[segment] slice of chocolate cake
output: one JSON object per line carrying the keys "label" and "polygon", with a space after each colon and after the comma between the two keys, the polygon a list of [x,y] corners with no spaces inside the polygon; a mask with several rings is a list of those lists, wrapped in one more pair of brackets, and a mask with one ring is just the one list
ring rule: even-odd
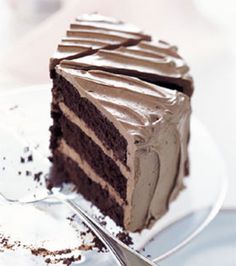
{"label": "slice of chocolate cake", "polygon": [[[188,67],[173,47],[164,42],[142,41],[143,37],[139,41],[131,42],[129,47],[120,47],[113,50],[100,50],[92,55],[75,54],[78,59],[70,59],[58,60],[53,57],[51,61],[51,70],[53,70],[53,90],[52,111],[53,125],[51,129],[51,147],[53,158],[53,168],[51,180],[54,185],[60,185],[64,182],[73,182],[80,193],[98,207],[105,215],[109,215],[116,223],[131,231],[136,231],[150,226],[167,211],[170,203],[178,194],[183,187],[183,179],[186,173],[186,167],[188,160],[189,121],[191,110],[189,97],[192,93],[192,81],[188,72]],[[85,15],[78,18],[72,27],[85,27],[85,31],[97,32],[97,22],[100,28],[115,32],[117,36],[126,29],[125,24],[112,19],[106,19],[98,15]],[[137,36],[147,36],[137,31],[129,29],[125,32]]]}

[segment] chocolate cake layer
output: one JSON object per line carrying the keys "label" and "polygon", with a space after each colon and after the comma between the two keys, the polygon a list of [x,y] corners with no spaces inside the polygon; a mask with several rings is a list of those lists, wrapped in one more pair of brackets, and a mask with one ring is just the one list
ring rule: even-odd
{"label": "chocolate cake layer", "polygon": [[107,148],[113,150],[114,154],[119,160],[125,164],[127,159],[126,157],[127,149],[127,140],[121,135],[116,127],[95,107],[88,99],[80,97],[79,92],[66,80],[61,76],[57,75],[53,81],[53,89],[54,97],[59,101],[63,98],[64,103],[68,106],[70,106],[70,109],[81,119],[86,123],[88,127],[92,129],[96,135],[103,143]]}
{"label": "chocolate cake layer", "polygon": [[90,201],[96,206],[100,209],[103,214],[108,216],[115,220],[118,225],[123,226],[123,218],[124,220],[123,208],[110,196],[108,192],[99,185],[91,181],[91,180],[75,162],[69,158],[58,152],[55,152],[53,158],[53,165],[51,171],[50,182],[50,186],[59,186],[64,183],[71,182],[76,186],[76,190],[83,195],[86,199]]}
{"label": "chocolate cake layer", "polygon": [[63,115],[62,115],[59,122],[61,127],[63,138],[67,143],[70,146],[80,155],[81,159],[86,161],[96,173],[112,186],[124,200],[126,200],[126,196],[127,180],[120,171],[119,167],[115,164],[113,160],[103,153],[100,147],[95,144],[80,128],[71,122]]}
{"label": "chocolate cake layer", "polygon": [[58,108],[57,105],[52,104],[51,107],[51,117],[53,120],[53,124],[51,125],[49,129],[51,133],[50,140],[50,144],[49,148],[52,150],[56,149],[58,145],[58,140],[62,137],[62,133],[61,128],[59,121],[61,116],[61,112]]}

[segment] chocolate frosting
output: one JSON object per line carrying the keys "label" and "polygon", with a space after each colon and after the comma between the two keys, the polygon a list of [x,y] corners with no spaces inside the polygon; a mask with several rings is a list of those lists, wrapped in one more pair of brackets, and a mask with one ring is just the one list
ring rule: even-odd
{"label": "chocolate frosting", "polygon": [[[127,163],[130,170],[127,174],[128,183],[127,198],[128,203],[125,207],[125,224],[128,229],[134,231],[149,225],[167,211],[169,204],[173,198],[183,186],[182,182],[184,175],[184,163],[187,158],[187,146],[189,127],[190,105],[189,97],[174,90],[169,90],[143,81],[136,78],[106,72],[97,70],[83,71],[61,66],[57,66],[56,71],[70,82],[79,92],[81,96],[89,99],[118,129],[128,142]],[[142,197],[142,203],[138,204],[140,197]]]}
{"label": "chocolate frosting", "polygon": [[174,47],[162,42],[151,42],[141,41],[140,43],[134,46],[126,47],[120,47],[114,50],[100,50],[96,53],[92,55],[72,60],[63,60],[61,65],[73,68],[84,69],[98,69],[121,74],[138,77],[144,80],[164,86],[182,91],[189,96],[191,96],[193,92],[193,84],[191,76],[189,74],[189,69],[183,59],[178,55],[176,50]]}
{"label": "chocolate frosting", "polygon": [[79,57],[90,54],[101,48],[106,49],[113,49],[118,47],[122,45],[126,46],[136,44],[142,40],[150,40],[150,36],[142,33],[140,29],[130,24],[127,24],[121,21],[106,17],[100,15],[95,13],[96,14],[84,15],[77,17],[75,21],[70,24],[70,27],[66,33],[66,37],[62,39],[61,43],[57,46],[59,47],[50,60],[50,69],[52,69],[64,58],[70,59]]}
{"label": "chocolate frosting", "polygon": [[80,28],[95,29],[97,28],[111,30],[119,32],[123,32],[130,33],[133,35],[137,35],[137,36],[141,37],[141,39],[150,41],[151,39],[150,35],[144,34],[138,27],[134,25],[129,23],[125,23],[122,21],[115,18],[104,16],[100,14],[96,13],[91,13],[93,14],[84,14],[77,17],[75,23],[71,23],[71,28]]}

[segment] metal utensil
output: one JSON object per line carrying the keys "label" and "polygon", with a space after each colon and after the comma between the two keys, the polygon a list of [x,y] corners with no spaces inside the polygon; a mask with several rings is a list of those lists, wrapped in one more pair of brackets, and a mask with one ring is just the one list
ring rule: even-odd
{"label": "metal utensil", "polygon": [[51,190],[41,189],[35,193],[28,194],[24,197],[20,199],[10,199],[5,196],[0,192],[0,203],[7,204],[18,204],[22,205],[39,203],[43,201],[51,199],[55,199],[65,204],[73,210],[88,227],[102,242],[109,250],[113,256],[116,261],[118,265],[123,266],[156,266],[156,264],[135,251],[113,236],[105,229],[94,219],[89,216],[85,211],[81,209],[79,205],[76,203],[75,199],[62,192],[60,188],[54,188]]}

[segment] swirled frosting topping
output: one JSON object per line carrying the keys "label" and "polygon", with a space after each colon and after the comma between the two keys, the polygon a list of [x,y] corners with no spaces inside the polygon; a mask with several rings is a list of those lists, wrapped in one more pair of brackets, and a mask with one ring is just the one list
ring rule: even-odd
{"label": "swirled frosting topping", "polygon": [[89,15],[84,15],[77,17],[75,21],[71,23],[69,28],[66,33],[66,37],[63,38],[60,43],[56,52],[51,59],[50,67],[51,69],[55,67],[55,65],[59,63],[61,59],[66,58],[70,59],[90,54],[99,49],[113,49],[118,47],[122,45],[126,46],[136,44],[142,40],[150,40],[150,36],[142,33],[140,29],[130,24],[127,24],[121,21],[99,15],[100,14],[91,14]]}
{"label": "swirled frosting topping", "polygon": [[73,68],[84,69],[88,70],[91,69],[98,69],[121,74],[137,77],[146,81],[183,92],[189,96],[191,96],[193,92],[193,84],[191,76],[189,74],[189,69],[185,62],[179,55],[176,50],[176,48],[164,42],[150,42],[142,41],[134,46],[124,47],[120,47],[114,50],[100,50],[96,53],[85,57],[72,60],[63,60],[62,65]]}
{"label": "swirled frosting topping", "polygon": [[80,28],[95,29],[97,28],[111,30],[119,32],[124,32],[139,36],[144,40],[151,40],[151,38],[149,35],[145,34],[136,26],[132,24],[128,23],[124,23],[123,21],[110,17],[104,16],[100,14],[96,13],[92,13],[94,14],[84,14],[77,17],[75,22],[71,24],[71,28]]}
{"label": "swirled frosting topping", "polygon": [[57,66],[57,72],[68,80],[73,79],[76,81],[80,89],[91,99],[113,116],[122,126],[128,134],[134,137],[137,142],[146,142],[153,135],[154,129],[157,125],[162,122],[163,118],[177,121],[179,120],[180,110],[184,109],[179,107],[184,105],[185,102],[187,107],[189,104],[188,97],[174,90],[169,90],[143,81],[136,78],[123,75],[119,75],[97,70],[83,71]]}

